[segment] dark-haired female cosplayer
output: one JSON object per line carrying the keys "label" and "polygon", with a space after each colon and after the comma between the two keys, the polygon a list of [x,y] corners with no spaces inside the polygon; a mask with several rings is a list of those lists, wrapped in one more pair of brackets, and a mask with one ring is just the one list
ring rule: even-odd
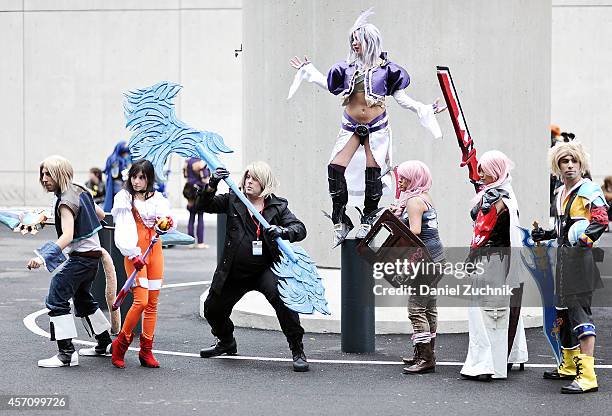
{"label": "dark-haired female cosplayer", "polygon": [[115,224],[115,243],[125,258],[125,269],[128,276],[136,269],[138,273],[133,290],[133,303],[127,314],[121,331],[112,346],[112,364],[120,368],[125,367],[124,357],[133,337],[133,330],[144,314],[140,339],[140,350],[139,357],[141,365],[154,368],[160,366],[151,352],[157,315],[157,306],[164,273],[164,260],[160,240],[153,245],[145,263],[142,257],[152,240],[156,235],[156,222],[158,218],[168,217],[170,212],[169,201],[160,193],[153,190],[155,177],[153,165],[147,159],[134,162],[130,169],[125,187],[114,198],[112,213]]}

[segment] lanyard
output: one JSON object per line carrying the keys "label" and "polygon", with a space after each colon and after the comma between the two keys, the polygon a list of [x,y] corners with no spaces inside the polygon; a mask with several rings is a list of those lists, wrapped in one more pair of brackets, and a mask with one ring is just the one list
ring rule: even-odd
{"label": "lanyard", "polygon": [[[257,228],[256,229],[256,237],[258,241],[260,238],[261,224],[257,221],[256,220],[253,215],[249,212],[251,219]],[[258,212],[261,214],[263,213],[263,208],[262,211]]]}

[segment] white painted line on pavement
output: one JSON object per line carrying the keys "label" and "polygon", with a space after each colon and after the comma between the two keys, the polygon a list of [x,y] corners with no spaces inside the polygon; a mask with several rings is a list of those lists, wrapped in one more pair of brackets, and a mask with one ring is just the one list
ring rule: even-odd
{"label": "white painted line on pavement", "polygon": [[211,281],[195,281],[193,282],[181,283],[169,284],[163,285],[162,288],[169,288],[184,287],[191,286],[204,285],[211,284]]}
{"label": "white painted line on pavement", "polygon": [[[323,359],[309,359],[308,361],[312,363],[329,364],[377,365],[403,365],[403,362],[375,360],[345,360]],[[50,334],[39,327],[36,323],[36,318],[43,314],[47,313],[49,310],[45,308],[30,314],[22,320],[27,329],[35,334],[43,337],[50,338]],[[215,357],[215,359],[242,360],[251,361],[274,362],[292,362],[291,358],[269,357],[243,356],[237,355],[235,356],[225,356]],[[158,350],[153,350],[155,354],[196,358],[200,358],[199,354],[172,351]],[[532,363],[525,363],[524,366],[528,368],[553,368],[557,366],[553,363],[548,364]],[[436,365],[443,366],[463,366],[462,362],[443,362],[436,362]],[[73,339],[73,343],[88,346],[96,346],[95,342]],[[596,365],[595,369],[612,369],[612,365]],[[130,347],[129,350],[136,351],[140,348]]]}
{"label": "white painted line on pavement", "polygon": [[37,317],[50,311],[45,308],[30,314],[23,319],[23,322],[27,329],[28,329],[35,334],[43,337],[50,338],[50,334],[38,326],[35,321]]}

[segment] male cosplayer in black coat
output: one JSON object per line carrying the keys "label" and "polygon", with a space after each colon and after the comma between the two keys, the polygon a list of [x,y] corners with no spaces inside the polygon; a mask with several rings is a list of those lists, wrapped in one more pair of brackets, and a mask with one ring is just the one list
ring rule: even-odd
{"label": "male cosplayer in black coat", "polygon": [[280,237],[291,242],[303,240],[307,234],[304,224],[294,216],[288,208],[288,201],[272,194],[277,182],[268,165],[263,162],[255,162],[247,167],[241,181],[240,186],[247,198],[272,226],[266,231],[250,213],[242,201],[232,192],[219,195],[215,195],[219,181],[230,174],[225,168],[218,168],[212,175],[207,187],[199,192],[196,201],[196,210],[211,213],[227,213],[226,239],[222,259],[215,272],[210,290],[204,305],[204,314],[210,325],[212,334],[218,339],[215,345],[200,351],[200,356],[205,358],[226,354],[236,354],[237,346],[233,334],[234,326],[230,318],[233,307],[248,291],[255,290],[263,294],[275,310],[282,330],[286,337],[293,355],[293,371],[308,371],[308,364],[303,349],[302,339],[304,331],[300,324],[299,315],[287,308],[280,298],[277,285],[279,279],[271,270],[271,265],[281,256],[274,238]]}

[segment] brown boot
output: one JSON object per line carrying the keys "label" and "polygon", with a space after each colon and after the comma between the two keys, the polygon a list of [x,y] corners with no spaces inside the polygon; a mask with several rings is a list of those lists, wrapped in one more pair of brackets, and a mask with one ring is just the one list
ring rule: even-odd
{"label": "brown boot", "polygon": [[416,363],[411,366],[403,369],[403,374],[420,374],[424,373],[435,372],[435,361],[433,357],[433,354],[431,342],[429,343],[419,343],[415,344],[416,349],[417,347],[418,359]]}
{"label": "brown boot", "polygon": [[431,348],[432,352],[433,361],[435,362],[436,361],[435,346],[435,342],[436,338],[434,337],[430,339]]}
{"label": "brown boot", "polygon": [[415,343],[415,345],[413,347],[413,354],[412,358],[407,357],[403,357],[402,360],[405,365],[409,367],[410,366],[414,365],[418,360],[418,350]]}

